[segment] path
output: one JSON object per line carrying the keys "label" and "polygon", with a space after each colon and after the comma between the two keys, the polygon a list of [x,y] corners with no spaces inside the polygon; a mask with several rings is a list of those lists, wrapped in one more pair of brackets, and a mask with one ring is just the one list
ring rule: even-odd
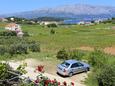
{"label": "path", "polygon": [[[114,46],[112,47],[108,47],[104,48],[104,52],[108,54],[115,55],[115,47]],[[81,47],[77,48],[77,49],[89,51],[93,51],[95,49],[92,47],[86,47],[85,46]]]}
{"label": "path", "polygon": [[[43,75],[48,77],[53,80],[55,79],[61,82],[64,82],[65,81],[69,83],[74,82],[75,84],[75,86],[86,86],[82,83],[80,83],[81,80],[85,80],[83,79],[87,76],[84,77],[84,75],[88,75],[86,73],[82,74],[79,74],[74,76],[70,78],[64,78],[58,75],[54,74],[52,74],[45,72]],[[28,66],[27,65],[26,70],[29,72],[26,74],[22,76],[29,77],[27,76],[31,77],[31,79],[35,80],[36,78],[37,75],[38,77],[38,73],[34,72],[35,68],[36,67],[31,67],[36,64],[35,62],[39,63],[39,62],[33,59],[28,59],[26,60],[21,62],[17,62],[11,61],[9,62],[10,66],[14,68],[15,69],[21,64],[26,61],[29,61],[27,62]],[[78,81],[77,82],[75,81],[76,77]],[[78,79],[79,77],[79,81]],[[28,64],[28,62],[29,62],[29,63]],[[34,64],[33,65],[33,63],[34,63]],[[82,76],[81,77],[81,75],[82,75]]]}

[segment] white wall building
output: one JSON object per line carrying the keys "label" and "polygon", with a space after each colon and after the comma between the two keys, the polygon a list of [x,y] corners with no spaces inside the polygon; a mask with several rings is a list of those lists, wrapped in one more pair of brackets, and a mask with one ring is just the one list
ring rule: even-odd
{"label": "white wall building", "polygon": [[20,30],[21,30],[21,29],[20,25],[13,23],[11,23],[7,25],[6,24],[5,29],[8,30],[13,31]]}
{"label": "white wall building", "polygon": [[21,26],[17,24],[13,23],[9,23],[11,24],[6,25],[5,29],[11,31],[15,31],[16,32],[18,37],[22,37],[24,34],[21,29]]}
{"label": "white wall building", "polygon": [[78,25],[84,25],[86,23],[84,21],[80,21],[79,23],[78,21]]}
{"label": "white wall building", "polygon": [[59,23],[60,22],[52,21],[43,21],[39,23],[41,24],[39,25],[43,25],[54,24],[58,25]]}

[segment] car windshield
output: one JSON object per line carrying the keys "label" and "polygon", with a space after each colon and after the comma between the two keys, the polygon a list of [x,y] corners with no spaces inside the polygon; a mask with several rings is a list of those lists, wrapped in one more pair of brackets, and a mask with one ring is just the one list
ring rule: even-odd
{"label": "car windshield", "polygon": [[61,65],[64,67],[68,68],[70,64],[66,62],[63,62]]}

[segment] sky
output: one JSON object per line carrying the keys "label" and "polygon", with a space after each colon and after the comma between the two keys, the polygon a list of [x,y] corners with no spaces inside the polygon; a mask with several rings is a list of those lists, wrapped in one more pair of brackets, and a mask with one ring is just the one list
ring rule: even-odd
{"label": "sky", "polygon": [[3,14],[12,13],[26,11],[36,10],[40,8],[53,7],[61,6],[64,5],[79,4],[87,4],[94,5],[109,6],[115,6],[115,0],[0,0],[0,14]]}

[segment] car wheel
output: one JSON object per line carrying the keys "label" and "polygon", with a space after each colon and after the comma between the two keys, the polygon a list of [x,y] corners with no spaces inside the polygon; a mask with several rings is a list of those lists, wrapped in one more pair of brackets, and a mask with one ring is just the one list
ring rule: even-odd
{"label": "car wheel", "polygon": [[88,66],[87,70],[90,71],[90,68]]}
{"label": "car wheel", "polygon": [[87,67],[85,70],[85,72],[88,72],[90,69]]}
{"label": "car wheel", "polygon": [[69,74],[69,77],[72,77],[73,75],[73,73],[71,71]]}

